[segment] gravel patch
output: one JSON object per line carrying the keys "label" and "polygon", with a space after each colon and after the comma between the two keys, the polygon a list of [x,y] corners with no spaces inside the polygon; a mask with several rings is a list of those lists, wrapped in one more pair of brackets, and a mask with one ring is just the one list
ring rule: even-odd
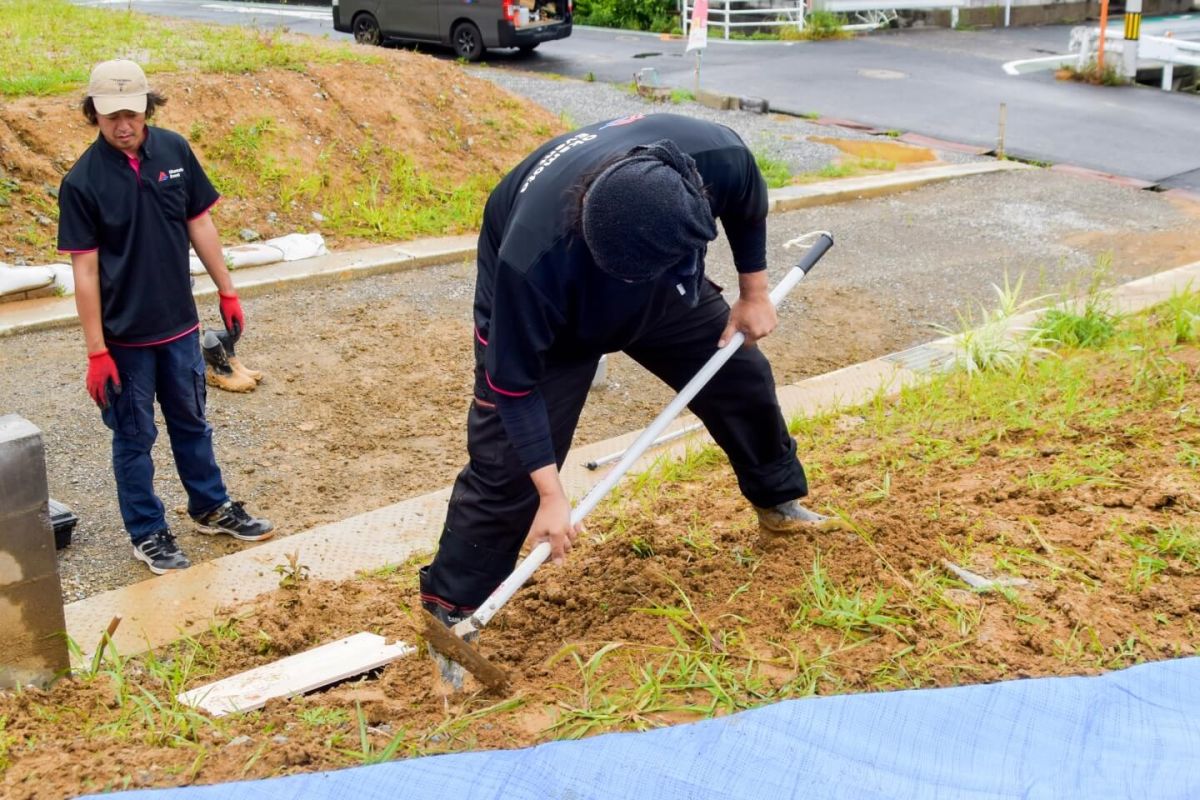
{"label": "gravel patch", "polygon": [[[811,136],[858,140],[889,139],[851,129],[817,124],[802,118],[776,113],[765,114],[712,109],[695,102],[655,102],[639,96],[628,89],[609,84],[565,78],[551,78],[504,69],[472,68],[469,72],[537,103],[563,119],[569,127],[579,127],[596,122],[637,113],[674,113],[721,123],[735,130],[754,152],[786,163],[794,174],[815,172],[844,154],[833,145],[810,140]],[[992,160],[986,157],[939,149],[936,154],[940,160],[949,163],[964,163]]]}

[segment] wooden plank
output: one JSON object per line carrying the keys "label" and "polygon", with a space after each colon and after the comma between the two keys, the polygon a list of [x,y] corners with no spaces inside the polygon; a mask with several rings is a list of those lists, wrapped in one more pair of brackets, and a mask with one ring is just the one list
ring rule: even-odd
{"label": "wooden plank", "polygon": [[206,711],[214,716],[259,708],[271,699],[295,696],[368,671],[415,652],[416,648],[401,641],[389,645],[381,635],[361,632],[180,694],[177,699],[182,703]]}

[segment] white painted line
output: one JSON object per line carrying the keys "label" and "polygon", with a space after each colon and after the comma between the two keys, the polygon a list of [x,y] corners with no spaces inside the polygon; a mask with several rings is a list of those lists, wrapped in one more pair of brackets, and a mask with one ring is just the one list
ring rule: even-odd
{"label": "white painted line", "polygon": [[414,653],[416,648],[403,642],[387,645],[383,636],[361,632],[180,694],[177,698],[181,703],[204,710],[214,716],[257,709],[272,699],[298,695],[347,678],[364,673],[397,659]]}
{"label": "white painted line", "polygon": [[292,18],[318,20],[332,20],[332,11],[305,10],[293,9],[286,10],[261,6],[245,5],[236,5],[228,3],[214,4],[210,3],[200,6],[204,9],[254,15],[288,17]]}
{"label": "white painted line", "polygon": [[[1052,69],[1062,64],[1069,63],[1077,57],[1072,54],[1066,54],[1010,61],[1004,64],[1003,69],[1008,75],[1015,75],[1047,69]],[[1023,67],[1032,65],[1033,69],[1022,69]]]}

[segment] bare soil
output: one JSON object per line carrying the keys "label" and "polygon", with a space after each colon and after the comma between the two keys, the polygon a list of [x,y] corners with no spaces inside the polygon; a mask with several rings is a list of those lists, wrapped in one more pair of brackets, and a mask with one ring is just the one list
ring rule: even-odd
{"label": "bare soil", "polygon": [[[854,520],[850,531],[780,538],[760,531],[721,458],[707,459],[688,475],[650,487],[600,511],[582,548],[563,567],[540,570],[486,631],[479,649],[514,679],[508,695],[488,694],[468,679],[466,694],[448,695],[423,654],[396,662],[374,675],[197,731],[191,743],[169,742],[166,713],[147,724],[116,702],[109,678],[60,681],[51,691],[0,695],[10,766],[0,777],[6,798],[62,798],[83,790],[218,782],[340,767],[362,761],[361,734],[376,754],[396,739],[396,757],[482,748],[516,747],[608,730],[642,730],[798,696],[965,684],[1027,677],[1095,673],[1145,661],[1195,654],[1200,645],[1194,621],[1200,610],[1200,549],[1185,557],[1164,557],[1159,569],[1138,583],[1145,553],[1132,543],[1174,525],[1195,531],[1200,493],[1188,456],[1200,446],[1195,408],[1200,401],[1200,352],[1194,347],[1164,347],[1155,366],[1171,399],[1158,405],[1128,402],[1130,385],[1148,378],[1137,354],[1081,355],[1088,407],[1114,413],[1080,412],[1062,426],[1039,423],[1036,410],[1059,400],[1056,387],[1029,399],[1031,426],[997,432],[995,419],[928,420],[886,431],[851,412],[826,422],[820,441],[805,441],[809,463],[819,471],[824,500]],[[192,687],[363,629],[414,642],[418,628],[410,612],[412,564],[391,573],[343,583],[302,581],[242,609],[198,651],[186,645],[159,657],[193,665]],[[821,618],[809,586],[818,559],[828,585],[848,596],[885,597],[878,622],[841,628]],[[1118,464],[1073,485],[1041,489],[1029,476],[1051,474],[1079,452],[1119,453]],[[988,576],[1018,574],[1032,584],[1004,593],[975,593],[943,572],[944,558]],[[624,697],[661,669],[662,683],[636,707],[604,700]],[[168,688],[135,664],[127,678],[164,697]],[[686,663],[700,657],[723,678],[719,688]],[[889,469],[894,479],[883,493],[879,477]],[[955,457],[936,455],[943,444]]]}
{"label": "bare soil", "polygon": [[[352,189],[378,179],[380,192],[389,190],[387,153],[402,153],[420,174],[445,191],[476,178],[494,181],[538,144],[562,130],[562,122],[548,112],[464,71],[459,65],[405,51],[381,48],[372,50],[379,63],[312,64],[303,72],[274,69],[245,75],[155,74],[153,86],[169,100],[150,122],[187,136],[213,179],[227,190],[212,215],[226,239],[236,241],[239,230],[249,227],[265,239],[294,232],[321,231],[331,248],[353,247],[372,240],[368,230],[359,235],[313,218],[328,197],[353,196]],[[0,104],[0,179],[15,180],[17,188],[0,207],[0,260],[42,263],[61,260],[55,252],[56,190],[63,175],[98,134],[81,116],[77,95],[17,98]],[[456,233],[473,227],[477,220],[465,217],[460,223],[422,234]],[[261,127],[257,150],[254,138],[230,139],[236,128],[247,129]],[[298,188],[305,177],[311,180],[307,193]]]}

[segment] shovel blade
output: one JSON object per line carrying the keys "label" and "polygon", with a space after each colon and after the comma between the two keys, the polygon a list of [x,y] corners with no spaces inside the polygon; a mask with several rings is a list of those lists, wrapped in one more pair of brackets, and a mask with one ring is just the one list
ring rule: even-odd
{"label": "shovel blade", "polygon": [[[426,641],[433,650],[451,662],[450,666],[459,665],[468,671],[489,688],[498,691],[507,691],[510,680],[505,672],[491,663],[463,639],[456,635],[439,620],[423,608],[418,608],[417,612],[422,624],[422,633]],[[461,674],[456,682],[454,673],[443,669],[443,675],[457,688],[461,689]]]}

